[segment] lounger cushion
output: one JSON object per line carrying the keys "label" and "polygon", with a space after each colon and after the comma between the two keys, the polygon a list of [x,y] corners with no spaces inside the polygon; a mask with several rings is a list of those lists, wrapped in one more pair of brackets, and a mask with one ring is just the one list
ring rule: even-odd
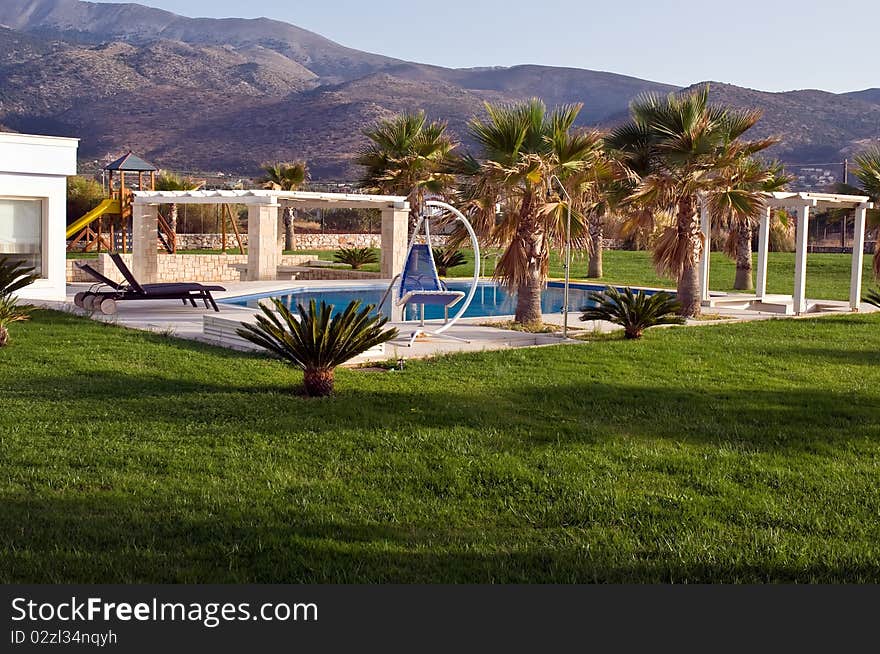
{"label": "lounger cushion", "polygon": [[168,294],[208,291],[225,291],[226,289],[220,286],[207,286],[197,283],[159,283],[155,284],[144,284],[142,287],[147,295],[155,294],[159,294],[163,295]]}

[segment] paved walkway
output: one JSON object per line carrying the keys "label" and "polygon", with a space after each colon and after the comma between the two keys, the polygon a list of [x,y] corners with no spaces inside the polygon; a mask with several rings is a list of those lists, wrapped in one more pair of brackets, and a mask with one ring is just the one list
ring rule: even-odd
{"label": "paved walkway", "polygon": [[[83,315],[90,315],[94,319],[130,328],[166,334],[228,347],[250,348],[249,344],[206,335],[204,329],[205,317],[222,320],[230,333],[243,321],[253,322],[255,309],[220,303],[220,314],[201,306],[197,308],[185,307],[180,301],[128,301],[118,303],[118,314],[111,316],[88,312],[73,306],[73,297],[77,292],[88,290],[89,284],[69,284],[67,303],[52,303],[52,306]],[[455,352],[493,350],[559,344],[562,340],[558,334],[533,334],[482,326],[487,318],[463,320],[448,331],[449,339],[440,337],[420,338],[410,347],[410,335],[419,328],[417,323],[390,323],[400,331],[400,337],[386,345],[386,353],[382,356],[362,358],[358,361],[380,360],[403,358],[419,358]],[[227,291],[213,294],[217,300],[245,295],[260,294],[289,289],[298,286],[297,282],[278,281],[274,282],[224,282]],[[314,288],[352,287],[352,280],[299,282],[299,285]],[[443,321],[428,321],[426,329],[438,328]]]}
{"label": "paved walkway", "polygon": [[[186,307],[178,301],[130,301],[119,303],[117,315],[90,314],[95,319],[134,329],[150,331],[227,347],[248,348],[250,344],[235,342],[234,331],[241,321],[252,322],[256,310],[222,303],[220,314],[205,309]],[[451,339],[433,337],[417,340],[412,347],[408,347],[409,337],[418,327],[417,323],[394,323],[400,332],[400,337],[387,345],[385,354],[360,361],[396,358],[418,358],[454,352],[491,350],[549,345],[564,342],[560,334],[533,334],[484,326],[488,323],[502,323],[512,317],[465,318],[447,332]],[[224,282],[227,291],[214,294],[217,300],[245,295],[269,293],[289,289],[298,285],[318,288],[351,287],[351,280],[299,282],[284,281],[262,282]],[[706,325],[736,321],[748,321],[790,317],[771,312],[746,310],[721,306],[703,310],[708,315],[717,315],[719,320],[688,321],[690,325]],[[569,316],[570,335],[587,332],[609,332],[620,328],[605,322],[581,322],[573,311]],[[73,306],[73,297],[77,292],[87,290],[88,284],[70,284],[67,303],[47,303],[48,306],[86,315],[90,313]],[[205,334],[205,315],[217,320],[227,334],[227,338]],[[561,327],[563,323],[563,314],[544,315],[545,323]],[[808,314],[804,317],[840,314],[839,310]],[[443,322],[429,320],[427,329],[439,327]],[[866,305],[864,311],[878,310]]]}

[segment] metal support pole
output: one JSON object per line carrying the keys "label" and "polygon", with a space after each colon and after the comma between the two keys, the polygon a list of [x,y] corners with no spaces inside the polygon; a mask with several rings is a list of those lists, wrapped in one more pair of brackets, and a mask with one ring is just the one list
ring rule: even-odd
{"label": "metal support pole", "polygon": [[563,339],[568,339],[568,333],[569,296],[570,284],[571,241],[571,207],[572,201],[570,195],[559,178],[554,174],[550,179],[551,186],[554,180],[566,198],[567,206],[564,264],[564,303],[562,311],[563,313]]}

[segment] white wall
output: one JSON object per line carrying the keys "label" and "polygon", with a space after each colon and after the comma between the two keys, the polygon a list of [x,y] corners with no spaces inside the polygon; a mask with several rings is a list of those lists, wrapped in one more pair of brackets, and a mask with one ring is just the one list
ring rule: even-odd
{"label": "white wall", "polygon": [[18,293],[24,299],[63,300],[65,296],[66,274],[66,177],[76,175],[76,156],[79,140],[53,137],[0,133],[0,198],[25,199],[41,199],[43,204],[42,244],[43,278]]}

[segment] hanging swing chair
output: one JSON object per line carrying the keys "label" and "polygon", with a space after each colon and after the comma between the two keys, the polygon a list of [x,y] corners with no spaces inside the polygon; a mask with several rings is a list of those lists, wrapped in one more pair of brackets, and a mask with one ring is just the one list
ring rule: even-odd
{"label": "hanging swing chair", "polygon": [[[399,278],[393,281],[391,287],[395,289],[395,303],[398,307],[419,306],[421,310],[421,325],[409,338],[410,347],[419,336],[441,336],[462,318],[472,301],[479,283],[479,266],[475,266],[473,280],[468,293],[458,290],[451,290],[440,280],[432,250],[430,221],[447,212],[464,225],[471,239],[476,261],[480,261],[479,243],[472,226],[462,213],[449,204],[435,200],[428,200],[425,205],[411,239],[404,269]],[[447,319],[441,327],[432,331],[425,330],[424,311],[425,305],[442,306],[447,316],[449,309],[458,306],[458,311],[451,319]],[[416,243],[423,228],[425,243]],[[446,334],[445,338],[456,340],[463,340]]]}

